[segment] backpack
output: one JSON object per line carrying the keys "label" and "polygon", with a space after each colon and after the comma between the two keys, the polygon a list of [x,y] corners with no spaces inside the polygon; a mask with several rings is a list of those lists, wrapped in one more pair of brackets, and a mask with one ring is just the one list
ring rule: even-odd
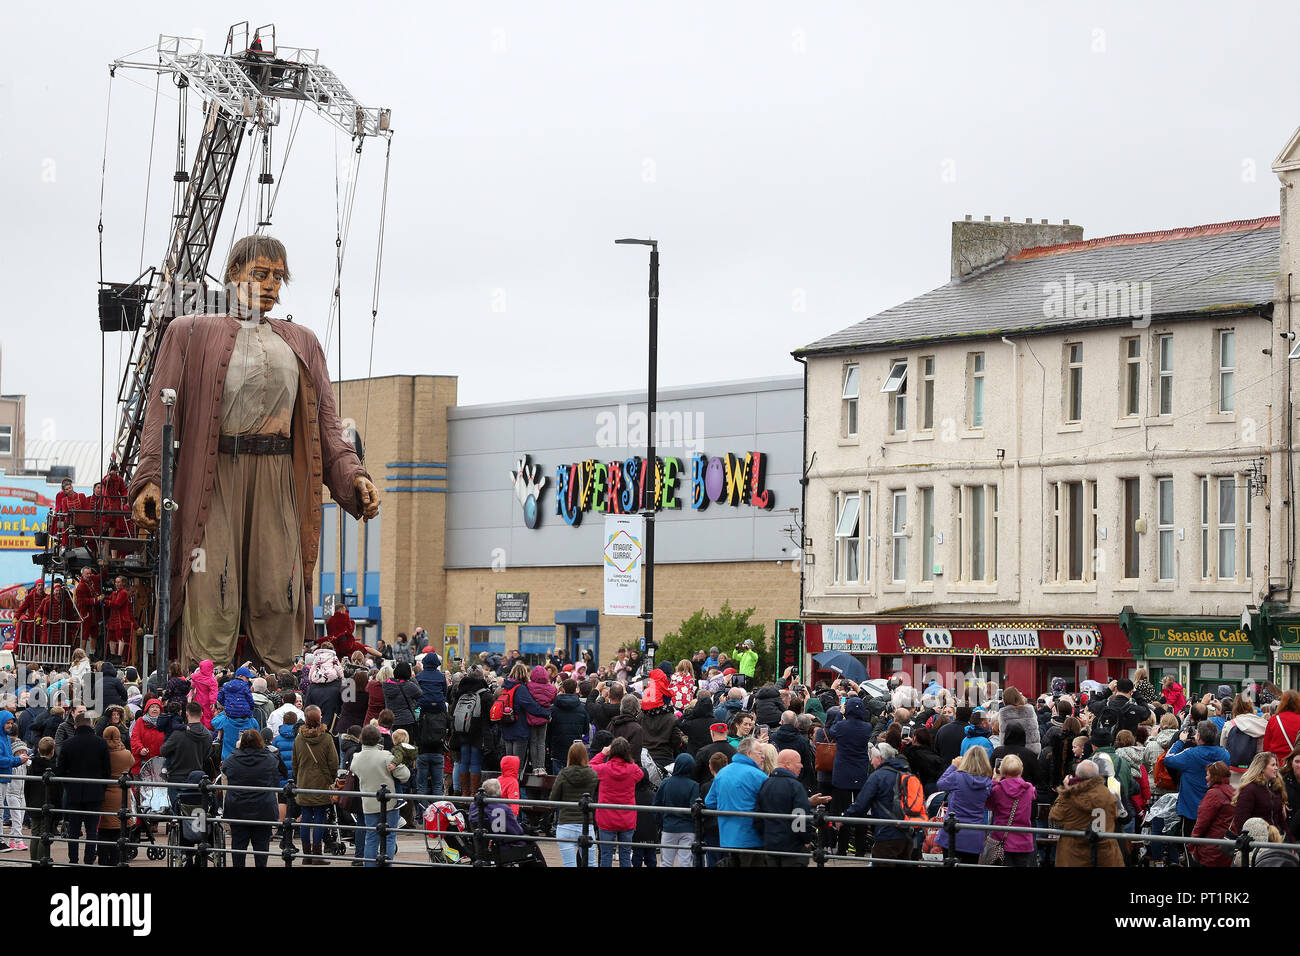
{"label": "backpack", "polygon": [[462,734],[469,734],[481,714],[481,700],[478,692],[464,694],[457,700],[451,721],[453,731]]}
{"label": "backpack", "polygon": [[518,718],[514,704],[515,693],[521,685],[517,683],[515,686],[503,692],[493,701],[489,713],[489,719],[495,723],[513,724]]}
{"label": "backpack", "polygon": [[[919,779],[913,774],[906,771],[896,774],[893,790],[893,806],[897,808],[896,819],[925,821],[929,819],[926,813],[923,787]],[[919,832],[924,832],[923,827]]]}
{"label": "backpack", "polygon": [[1226,746],[1230,757],[1229,766],[1236,768],[1243,768],[1248,767],[1260,749],[1261,738],[1254,738],[1234,726],[1229,729],[1226,739]]}
{"label": "backpack", "polygon": [[1166,766],[1167,752],[1159,755],[1156,760],[1154,766],[1154,777],[1156,788],[1168,791],[1173,791],[1177,789],[1177,785],[1171,773]]}
{"label": "backpack", "polygon": [[[419,732],[417,744],[421,750],[437,750],[441,748],[449,726],[448,719],[444,711],[438,711],[427,708],[421,711],[419,723]],[[473,696],[477,700],[477,693]]]}
{"label": "backpack", "polygon": [[1113,738],[1120,728],[1122,717],[1130,717],[1134,719],[1129,722],[1136,724],[1137,707],[1131,699],[1124,702],[1123,706],[1112,706],[1112,701],[1108,700],[1105,706],[1097,713],[1094,723],[1094,728],[1100,728],[1110,733]]}

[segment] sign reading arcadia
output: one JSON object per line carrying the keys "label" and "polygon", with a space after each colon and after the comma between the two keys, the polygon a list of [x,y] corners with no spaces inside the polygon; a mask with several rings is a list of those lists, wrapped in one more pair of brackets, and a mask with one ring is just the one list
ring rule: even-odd
{"label": "sign reading arcadia", "polygon": [[580,525],[584,513],[594,511],[606,514],[632,514],[644,510],[652,503],[655,511],[688,508],[703,512],[712,503],[734,506],[746,505],[763,510],[772,510],[775,500],[773,492],[765,487],[766,455],[758,452],[748,452],[743,455],[728,453],[722,456],[693,455],[689,459],[689,475],[683,460],[675,457],[657,458],[652,474],[643,457],[605,462],[592,459],[558,466],[556,470],[556,514],[571,526]]}

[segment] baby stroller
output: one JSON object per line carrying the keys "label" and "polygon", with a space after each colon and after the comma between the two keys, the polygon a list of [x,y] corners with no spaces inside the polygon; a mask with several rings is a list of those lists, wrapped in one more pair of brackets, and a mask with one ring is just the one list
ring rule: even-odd
{"label": "baby stroller", "polygon": [[323,848],[325,853],[335,856],[341,856],[347,853],[348,848],[340,826],[340,813],[336,803],[332,801],[326,806],[326,818],[324,826],[324,835]]}
{"label": "baby stroller", "polygon": [[[538,842],[531,840],[523,840],[507,835],[484,839],[485,852],[480,856],[476,850],[473,821],[467,818],[467,827],[458,842],[464,845],[463,855],[471,860],[488,866],[505,867],[543,867],[547,865]],[[499,804],[488,808],[489,816],[511,814],[508,808]],[[486,827],[486,834],[502,834],[504,829],[490,820],[490,825]],[[497,821],[510,819],[513,823],[513,817],[496,817]]]}
{"label": "baby stroller", "polygon": [[[197,848],[205,843],[209,849],[208,858],[213,866],[222,867],[227,865],[225,825],[220,821],[220,811],[215,792],[206,797],[196,788],[179,790],[177,798],[179,820],[174,817],[168,821],[166,858],[168,867],[193,867],[201,864],[201,856]],[[194,771],[187,782],[195,786],[204,776],[203,771]]]}
{"label": "baby stroller", "polygon": [[134,859],[138,854],[139,844],[147,844],[147,859],[154,861],[163,860],[166,854],[165,848],[157,845],[153,833],[154,826],[163,819],[163,815],[171,813],[167,787],[146,785],[150,783],[158,784],[165,780],[164,761],[162,757],[154,757],[142,762],[139,780],[143,784],[134,790],[138,815],[131,833],[130,859]]}
{"label": "baby stroller", "polygon": [[466,833],[466,823],[464,815],[450,801],[434,801],[427,805],[423,815],[426,850],[432,863],[439,864],[468,864],[472,862],[473,844],[472,836]]}

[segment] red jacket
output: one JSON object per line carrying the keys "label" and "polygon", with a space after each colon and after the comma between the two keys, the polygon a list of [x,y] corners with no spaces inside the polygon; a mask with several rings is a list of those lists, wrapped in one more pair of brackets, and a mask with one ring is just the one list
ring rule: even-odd
{"label": "red jacket", "polygon": [[44,623],[40,631],[42,643],[71,643],[78,635],[80,624],[76,609],[69,592],[66,587],[62,587],[56,592],[52,592],[45,597],[38,610],[38,615]]}
{"label": "red jacket", "polygon": [[88,583],[82,579],[78,579],[74,592],[74,600],[78,613],[82,620],[83,636],[92,636],[96,634],[101,617],[101,613],[96,599],[101,593],[101,586],[100,575],[92,574]]}
{"label": "red jacket", "polygon": [[[645,773],[640,766],[620,759],[608,759],[604,753],[598,753],[591,759],[590,766],[596,773],[599,779],[598,802],[614,804],[636,805],[635,787]],[[596,827],[609,831],[628,831],[637,829],[637,814],[635,810],[597,810],[595,814]]]}
{"label": "red jacket", "polygon": [[[141,716],[132,724],[130,732],[130,750],[135,759],[131,773],[138,776],[140,772],[142,762],[161,755],[162,746],[165,738],[164,733],[155,727],[149,727]],[[148,754],[141,754],[144,749],[148,749]]]}
{"label": "red jacket", "polygon": [[332,641],[336,641],[344,635],[351,636],[355,633],[355,625],[345,607],[341,607],[325,621],[328,638]]}
{"label": "red jacket", "polygon": [[[1224,837],[1232,826],[1235,810],[1233,805],[1234,789],[1231,784],[1225,781],[1218,784],[1208,790],[1200,805],[1192,836],[1216,839]],[[1206,867],[1229,867],[1232,862],[1231,853],[1225,854],[1217,847],[1206,845],[1192,845],[1191,852],[1196,860]]]}
{"label": "red jacket", "polygon": [[1282,794],[1274,793],[1257,781],[1241,787],[1237,792],[1233,828],[1239,834],[1245,821],[1253,817],[1258,817],[1275,827],[1286,837],[1289,832],[1287,825],[1284,800]]}
{"label": "red jacket", "polygon": [[368,704],[365,719],[366,725],[372,720],[377,719],[380,713],[385,707],[385,699],[383,686],[378,680],[370,680],[366,687],[368,698]]}
{"label": "red jacket", "polygon": [[134,631],[136,625],[132,615],[130,593],[123,588],[112,592],[106,599],[106,605],[110,611],[108,630],[118,632],[125,631],[130,632]]}
{"label": "red jacket", "polygon": [[1262,742],[1262,751],[1268,751],[1277,755],[1279,762],[1284,763],[1289,754],[1300,742],[1300,714],[1292,712],[1283,712],[1269,718]]}

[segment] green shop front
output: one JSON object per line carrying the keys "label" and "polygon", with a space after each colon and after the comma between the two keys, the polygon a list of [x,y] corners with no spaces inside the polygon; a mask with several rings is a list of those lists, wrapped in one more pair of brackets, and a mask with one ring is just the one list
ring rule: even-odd
{"label": "green shop front", "polygon": [[1120,613],[1120,623],[1131,645],[1134,658],[1148,670],[1152,683],[1158,688],[1164,676],[1173,676],[1185,689],[1189,700],[1215,691],[1220,685],[1228,685],[1235,693],[1247,685],[1272,679],[1265,629],[1257,612],[1244,628],[1242,619],[1221,617],[1144,616],[1127,607]]}
{"label": "green shop front", "polygon": [[1300,609],[1266,602],[1260,610],[1265,634],[1274,657],[1275,671],[1275,682],[1283,689],[1300,689]]}

